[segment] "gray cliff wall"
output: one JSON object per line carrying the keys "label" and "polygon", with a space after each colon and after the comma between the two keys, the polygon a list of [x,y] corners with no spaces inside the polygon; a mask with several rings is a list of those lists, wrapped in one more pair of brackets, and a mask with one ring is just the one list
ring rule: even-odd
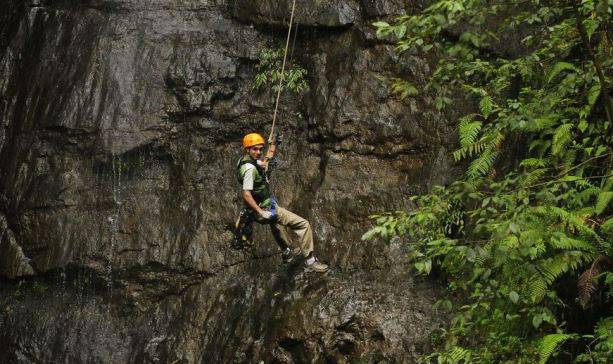
{"label": "gray cliff wall", "polygon": [[[281,204],[309,219],[314,227],[318,256],[334,268],[327,277],[310,277],[280,267],[277,249],[265,229],[257,229],[257,247],[248,253],[230,250],[231,230],[239,204],[234,171],[242,134],[253,131],[267,133],[272,118],[271,94],[253,91],[253,79],[260,50],[283,43],[290,6],[289,0],[81,0],[3,0],[0,27],[0,276],[12,279],[1,284],[0,359],[14,361],[141,362],[274,361],[285,362],[362,360],[410,362],[428,346],[428,335],[440,322],[431,308],[438,290],[429,283],[414,280],[406,271],[401,245],[359,241],[373,212],[408,208],[407,196],[452,179],[453,169],[447,153],[455,141],[445,116],[434,112],[429,96],[403,101],[391,95],[383,78],[403,76],[421,85],[428,62],[414,55],[396,56],[391,45],[376,40],[370,22],[419,7],[405,8],[405,1],[299,1],[297,39],[291,56],[309,71],[310,90],[299,96],[283,96],[279,123],[286,140],[279,150],[282,162],[272,184]],[[29,290],[18,290],[19,278]]]}

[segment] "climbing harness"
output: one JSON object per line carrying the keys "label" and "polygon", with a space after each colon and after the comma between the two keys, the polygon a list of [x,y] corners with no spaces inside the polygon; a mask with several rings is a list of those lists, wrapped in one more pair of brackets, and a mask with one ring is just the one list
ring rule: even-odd
{"label": "climbing harness", "polygon": [[[254,243],[253,224],[257,219],[256,213],[249,207],[243,207],[235,224],[235,231],[234,238],[232,242],[232,248],[238,250],[247,249],[253,247]],[[272,215],[268,221],[263,221],[263,223],[271,224],[271,225],[276,223],[278,217],[277,212],[277,202],[275,198],[271,196],[270,201],[271,205],[268,209]],[[273,236],[277,241],[280,237],[276,235],[281,233],[277,229],[272,229]]]}

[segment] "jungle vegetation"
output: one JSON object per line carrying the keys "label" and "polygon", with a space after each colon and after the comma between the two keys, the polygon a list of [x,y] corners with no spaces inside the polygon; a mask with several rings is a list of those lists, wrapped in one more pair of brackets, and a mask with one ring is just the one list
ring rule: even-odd
{"label": "jungle vegetation", "polygon": [[419,13],[400,16],[388,22],[375,22],[379,37],[393,41],[399,53],[409,52],[435,61],[426,83],[420,86],[398,78],[392,88],[401,97],[419,97],[420,92],[435,95],[434,106],[443,111],[459,102],[472,103],[474,111],[457,118],[458,147],[453,154],[465,173],[451,185],[433,187],[429,193],[411,197],[414,209],[374,215],[375,225],[363,238],[397,239],[405,243],[413,269],[422,274],[434,274],[445,282],[450,297],[437,302],[438,309],[451,311],[451,322],[442,332],[437,350],[421,359],[425,362],[454,363],[460,362],[493,363],[575,362],[606,363],[613,359],[613,317],[611,313],[613,289],[613,207],[613,103],[610,86],[613,73],[612,28],[613,0],[576,0],[554,1],[528,0],[438,0]]}

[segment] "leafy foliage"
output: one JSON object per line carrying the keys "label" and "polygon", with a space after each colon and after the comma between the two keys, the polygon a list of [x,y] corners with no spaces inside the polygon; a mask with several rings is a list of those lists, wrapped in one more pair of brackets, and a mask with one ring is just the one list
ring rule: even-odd
{"label": "leafy foliage", "polygon": [[259,62],[256,66],[257,73],[254,80],[256,89],[270,89],[277,92],[281,85],[282,91],[286,89],[294,93],[299,94],[309,88],[308,82],[306,78],[308,74],[306,70],[299,65],[289,62],[286,65],[283,82],[279,86],[284,53],[283,47],[277,49],[266,49],[261,52],[259,56]]}
{"label": "leafy foliage", "polygon": [[[452,154],[457,161],[467,161],[466,174],[448,186],[435,186],[427,195],[411,196],[415,209],[374,216],[376,224],[362,239],[403,237],[407,242],[413,268],[424,275],[436,270],[447,282],[449,290],[465,304],[456,308],[449,328],[443,331],[444,345],[422,360],[443,363],[472,362],[546,362],[551,358],[570,358],[569,349],[577,362],[606,362],[613,352],[613,319],[608,311],[613,293],[613,275],[611,268],[613,229],[613,131],[613,109],[609,86],[613,73],[613,55],[610,30],[613,11],[612,0],[571,0],[560,2],[529,0],[490,1],[480,0],[437,0],[417,15],[403,15],[390,22],[375,22],[378,36],[396,41],[398,52],[420,53],[427,59],[439,59],[420,92],[408,80],[398,80],[393,91],[410,98],[422,91],[435,95],[433,106],[440,109],[454,107],[454,102],[473,103],[475,111],[458,119],[459,146]],[[503,43],[514,41],[508,34],[521,34],[520,52],[497,52]],[[436,307],[452,308],[451,300],[443,300]],[[597,313],[578,319],[591,306]],[[465,95],[462,101],[453,95]]]}
{"label": "leafy foliage", "polygon": [[545,364],[551,356],[553,354],[556,352],[556,348],[564,342],[564,341],[575,338],[575,335],[565,334],[561,334],[551,334],[544,337],[541,341],[539,345],[540,363]]}

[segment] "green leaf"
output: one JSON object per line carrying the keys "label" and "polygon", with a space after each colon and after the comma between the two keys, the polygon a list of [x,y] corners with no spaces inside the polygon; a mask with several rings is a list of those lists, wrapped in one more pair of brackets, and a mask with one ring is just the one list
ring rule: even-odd
{"label": "green leaf", "polygon": [[535,329],[538,329],[542,323],[543,319],[542,320],[542,315],[538,314],[538,315],[533,316],[532,320],[532,324]]}
{"label": "green leaf", "polygon": [[602,224],[600,228],[609,239],[612,237],[613,237],[613,218],[610,218],[603,223]]}
{"label": "green leaf", "polygon": [[573,64],[566,62],[557,62],[551,69],[547,78],[547,83],[551,83],[552,80],[563,71],[572,71],[576,73],[577,69]]}
{"label": "green leaf", "polygon": [[385,28],[390,27],[390,24],[386,22],[380,21],[378,21],[372,24],[374,27],[381,28]]}
{"label": "green leaf", "polygon": [[583,25],[586,30],[589,39],[591,39],[593,35],[600,25],[600,23],[597,18],[590,18],[583,20]]}
{"label": "green leaf", "polygon": [[371,240],[376,236],[374,235],[380,234],[380,228],[376,227],[372,229],[371,229],[362,235],[361,240],[365,241],[370,240]]}
{"label": "green leaf", "polygon": [[519,300],[519,295],[516,291],[512,291],[509,293],[509,297],[513,303],[517,303]]}
{"label": "green leaf", "polygon": [[581,177],[569,175],[563,177],[559,179],[558,180],[558,181],[563,182],[571,182],[576,181],[581,179]]}
{"label": "green leaf", "polygon": [[591,107],[595,104],[601,92],[601,87],[600,83],[596,83],[589,89],[588,94],[588,105]]}
{"label": "green leaf", "polygon": [[407,28],[406,25],[401,25],[394,28],[396,37],[401,38],[405,36]]}
{"label": "green leaf", "polygon": [[604,212],[611,202],[613,198],[613,191],[603,191],[598,195],[597,202],[595,208],[595,212],[600,215]]}

